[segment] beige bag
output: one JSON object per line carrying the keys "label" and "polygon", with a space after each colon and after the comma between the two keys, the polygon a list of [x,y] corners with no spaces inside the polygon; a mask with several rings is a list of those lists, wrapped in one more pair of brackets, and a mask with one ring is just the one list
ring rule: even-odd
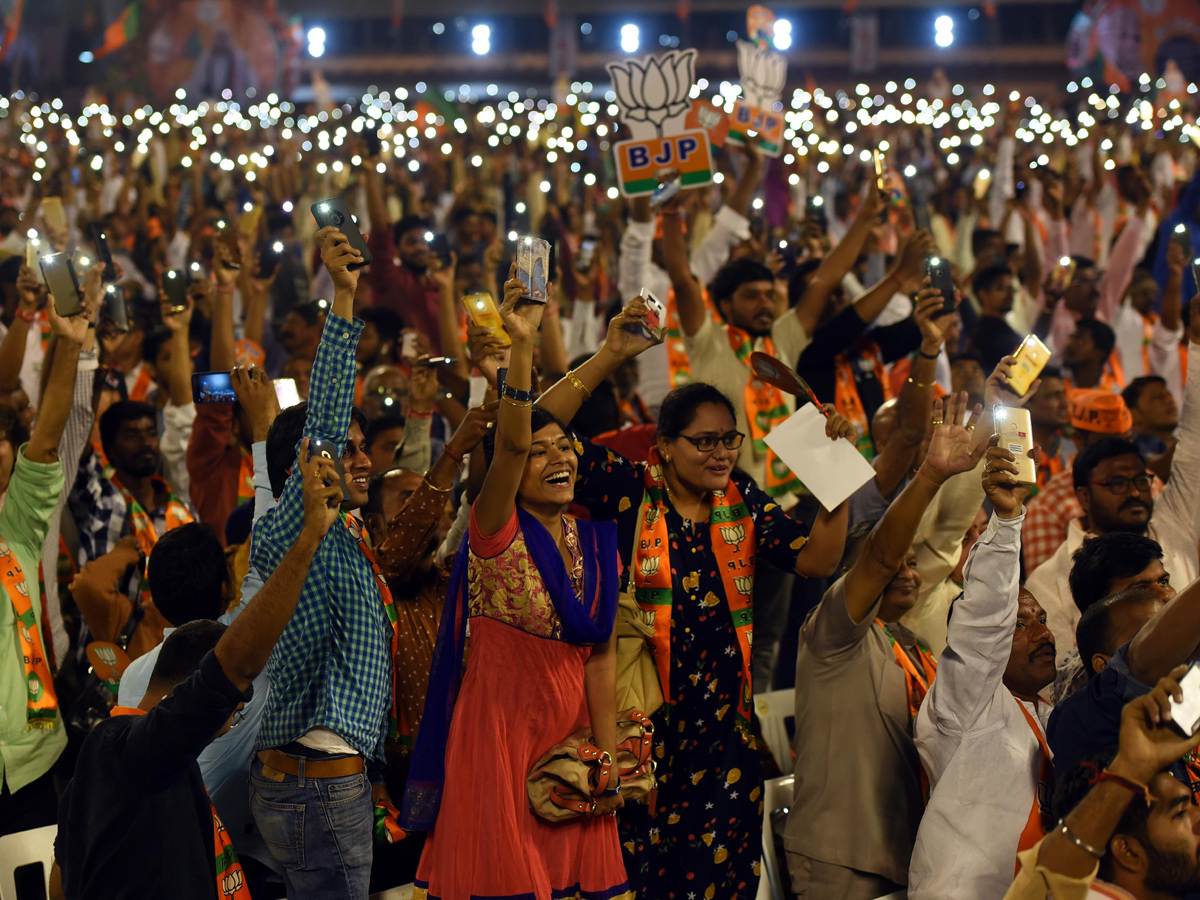
{"label": "beige bag", "polygon": [[[590,724],[571,735],[540,758],[527,777],[527,792],[533,811],[545,820],[555,823],[568,821],[589,815],[595,807],[596,799],[607,789],[612,778],[613,761],[595,747]],[[620,794],[627,802],[643,800],[655,787],[654,763],[651,758],[653,727],[648,717],[636,709],[627,709],[618,715],[616,768],[620,778]]]}
{"label": "beige bag", "polygon": [[630,560],[630,577],[628,589],[619,595],[615,625],[617,668],[616,705],[618,709],[638,709],[650,717],[663,705],[664,699],[654,653],[648,639],[654,634],[653,617],[640,608],[635,598],[633,568],[636,564],[641,528],[641,505],[638,506],[639,513]]}

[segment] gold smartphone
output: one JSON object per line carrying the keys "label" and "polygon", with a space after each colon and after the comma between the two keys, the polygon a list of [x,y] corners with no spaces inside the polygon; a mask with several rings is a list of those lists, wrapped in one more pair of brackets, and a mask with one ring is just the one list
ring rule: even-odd
{"label": "gold smartphone", "polygon": [[65,235],[70,230],[64,206],[61,197],[55,196],[48,196],[42,199],[43,218],[48,229],[57,234]]}
{"label": "gold smartphone", "polygon": [[45,280],[41,268],[40,262],[41,242],[39,238],[29,238],[26,244],[25,265],[32,270],[40,284],[45,285]]}
{"label": "gold smartphone", "polygon": [[1076,269],[1076,261],[1068,256],[1063,256],[1058,262],[1052,271],[1050,278],[1050,284],[1052,289],[1060,293],[1064,291],[1071,285]]}
{"label": "gold smartphone", "polygon": [[1024,339],[1014,355],[1016,359],[1008,383],[1009,387],[1019,396],[1024,396],[1050,359],[1051,351],[1036,335],[1030,334]]}
{"label": "gold smartphone", "polygon": [[877,149],[873,151],[873,156],[877,187],[880,192],[888,192],[888,185],[886,175],[886,164],[882,153]]}
{"label": "gold smartphone", "polygon": [[1036,484],[1037,478],[1036,464],[1032,456],[1033,443],[1031,419],[1028,410],[1022,408],[995,406],[993,411],[995,431],[1000,435],[1000,446],[1013,454],[1018,470],[1017,481],[1026,484]]}
{"label": "gold smartphone", "polygon": [[259,222],[263,213],[263,206],[248,203],[243,210],[243,214],[239,217],[238,224],[239,232],[244,236],[250,238],[255,238],[258,232]]}
{"label": "gold smartphone", "polygon": [[479,292],[468,295],[464,298],[464,303],[468,317],[473,325],[488,328],[492,335],[499,339],[503,347],[511,346],[511,340],[504,326],[502,318],[491,294],[487,292]]}
{"label": "gold smartphone", "polygon": [[978,171],[973,182],[973,191],[976,201],[981,200],[987,195],[991,182],[991,173],[989,169],[983,168]]}

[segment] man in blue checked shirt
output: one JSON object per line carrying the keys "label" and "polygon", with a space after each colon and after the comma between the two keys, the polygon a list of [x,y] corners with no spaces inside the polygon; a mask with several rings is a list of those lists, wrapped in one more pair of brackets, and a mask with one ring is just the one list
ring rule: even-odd
{"label": "man in blue checked shirt", "polygon": [[[260,730],[250,776],[251,811],[269,850],[282,867],[290,898],[347,898],[366,900],[372,860],[373,794],[366,770],[382,763],[393,689],[392,630],[371,565],[361,548],[357,523],[345,513],[328,533],[314,559],[294,615],[267,663],[272,689]],[[301,480],[295,456],[301,436],[331,442],[341,452],[348,496],[342,507],[350,511],[366,505],[370,461],[364,451],[363,416],[353,405],[356,347],[363,324],[353,318],[353,300],[359,273],[350,267],[363,261],[342,233],[327,227],[318,233],[323,262],[334,280],[335,294],[313,366],[307,406],[292,407],[277,418],[267,439],[268,472],[279,503],[254,525],[252,563],[265,579],[274,571],[304,525]]]}

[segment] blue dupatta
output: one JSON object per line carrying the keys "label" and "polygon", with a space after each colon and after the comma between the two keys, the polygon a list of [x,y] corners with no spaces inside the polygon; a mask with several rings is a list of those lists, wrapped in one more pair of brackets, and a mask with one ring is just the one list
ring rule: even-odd
{"label": "blue dupatta", "polygon": [[[424,711],[402,805],[400,825],[408,831],[431,831],[436,821],[445,782],[445,754],[461,675],[469,610],[468,585],[469,537],[461,544],[455,561],[434,654]],[[569,573],[556,543],[542,524],[518,506],[516,510],[521,533],[562,624],[562,641],[585,645],[603,644],[611,636],[616,613],[619,575],[615,523],[576,521],[583,564],[584,602],[576,597]],[[587,598],[595,597],[594,612]]]}

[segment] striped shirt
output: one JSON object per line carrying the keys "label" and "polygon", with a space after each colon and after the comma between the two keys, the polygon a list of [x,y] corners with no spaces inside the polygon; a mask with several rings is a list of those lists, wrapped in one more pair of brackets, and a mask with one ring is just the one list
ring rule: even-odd
{"label": "striped shirt", "polygon": [[[257,741],[257,750],[282,747],[317,727],[332,729],[363,755],[382,760],[392,686],[391,631],[371,567],[345,523],[332,526],[316,554],[293,615],[267,663],[272,690]],[[304,435],[344,446],[350,424],[355,376],[355,349],[364,323],[329,314],[313,366]],[[276,506],[254,525],[252,562],[264,578],[269,578],[302,530],[304,514],[300,468],[295,465]]]}

